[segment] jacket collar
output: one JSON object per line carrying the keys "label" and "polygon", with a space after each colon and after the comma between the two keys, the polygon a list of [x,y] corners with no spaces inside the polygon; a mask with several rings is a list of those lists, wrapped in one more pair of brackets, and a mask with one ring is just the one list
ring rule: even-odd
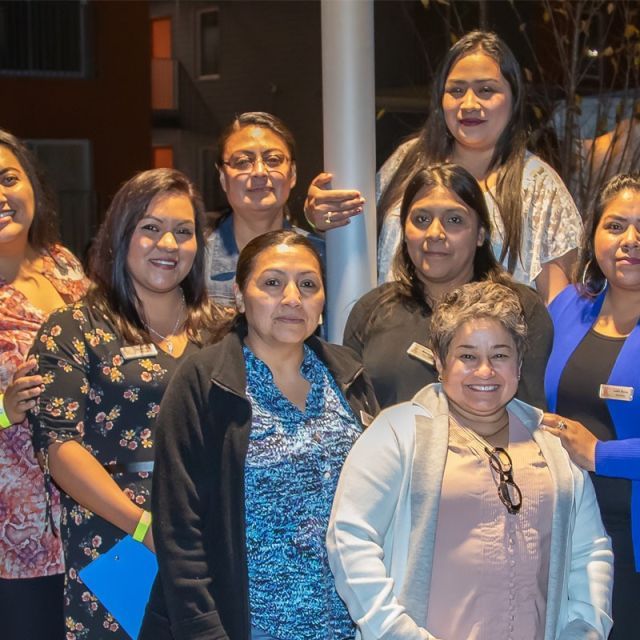
{"label": "jacket collar", "polygon": [[[246,374],[242,349],[247,332],[247,327],[245,319],[241,317],[236,325],[214,348],[215,354],[213,358],[210,376],[212,381],[230,390],[237,395],[244,395],[246,388]],[[330,344],[315,336],[311,336],[305,342],[325,365],[343,392],[362,373],[363,369],[358,359],[350,349]]]}
{"label": "jacket collar", "polygon": [[[427,413],[432,414],[436,417],[443,414],[448,416],[449,410],[446,396],[443,391],[441,383],[434,383],[424,387],[416,393],[411,402],[422,407]],[[514,414],[532,434],[538,427],[542,421],[543,411],[514,398],[507,405],[507,410]],[[434,407],[436,412],[434,415]]]}

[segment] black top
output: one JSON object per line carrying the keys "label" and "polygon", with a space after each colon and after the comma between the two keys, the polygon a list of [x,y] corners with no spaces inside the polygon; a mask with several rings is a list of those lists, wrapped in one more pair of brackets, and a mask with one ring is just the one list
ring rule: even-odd
{"label": "black top", "polygon": [[[347,321],[344,334],[344,344],[354,349],[360,356],[367,372],[373,383],[377,398],[382,408],[411,399],[422,387],[437,381],[437,372],[433,364],[429,364],[406,352],[414,341],[424,346],[429,346],[431,312],[425,310],[414,302],[402,300],[396,296],[390,300],[384,300],[396,283],[386,283],[369,292],[355,304]],[[522,304],[528,328],[528,349],[525,354],[517,397],[535,407],[546,408],[544,388],[544,373],[553,342],[553,326],[549,315],[539,296],[531,288],[515,283],[510,283]]]}
{"label": "black top", "polygon": [[[79,303],[54,312],[42,326],[31,350],[39,358],[39,371],[45,381],[38,409],[30,414],[30,422],[39,451],[45,452],[52,443],[74,439],[84,445],[101,464],[120,465],[122,471],[111,476],[135,504],[145,509],[150,509],[151,476],[149,472],[127,470],[125,465],[153,461],[156,419],[163,394],[180,363],[199,348],[189,341],[183,354],[175,358],[158,347],[143,357],[127,358],[128,344],[111,323],[94,307]],[[113,628],[113,617],[100,601],[87,597],[87,588],[78,578],[78,572],[111,548],[126,535],[121,529],[83,507],[62,491],[61,533],[64,542],[66,572],[64,600],[66,622],[83,629],[82,636],[84,640],[108,637],[112,640],[126,640],[130,636],[116,624]]]}
{"label": "black top", "polygon": [[[570,357],[559,381],[557,410],[558,414],[582,422],[599,440],[606,441],[616,439],[617,435],[605,401],[599,397],[600,384],[606,384],[624,342],[626,338],[613,338],[601,335],[591,329]],[[613,529],[622,525],[623,529],[629,532],[631,489],[631,480],[602,476],[591,474],[605,525],[611,535]]]}

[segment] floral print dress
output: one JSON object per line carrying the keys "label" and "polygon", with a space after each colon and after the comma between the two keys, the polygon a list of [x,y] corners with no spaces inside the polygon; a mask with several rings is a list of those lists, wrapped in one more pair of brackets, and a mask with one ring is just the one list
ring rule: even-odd
{"label": "floral print dress", "polygon": [[[28,579],[61,574],[64,568],[61,540],[45,520],[46,498],[42,472],[34,454],[29,423],[25,421],[0,431],[0,579]],[[4,393],[16,370],[25,360],[38,330],[46,318],[46,314],[28,300],[26,296],[11,283],[0,278],[0,393]],[[89,285],[78,260],[66,249],[58,244],[43,252],[37,267],[44,278],[49,281],[66,303],[74,303],[83,297]],[[59,522],[59,496],[55,490],[49,495],[53,517]]]}
{"label": "floral print dress", "polygon": [[[45,452],[49,444],[73,439],[78,441],[104,465],[126,465],[153,460],[154,426],[161,398],[180,361],[198,348],[190,342],[181,358],[174,358],[157,347],[157,355],[127,358],[126,344],[106,318],[93,308],[78,304],[54,313],[43,326],[33,346],[46,384],[37,410],[31,418],[37,448]],[[82,582],[78,574],[79,570],[108,550],[125,535],[123,531],[83,507],[63,492],[61,529],[66,561],[65,600],[66,640],[81,640],[130,637]],[[150,509],[151,472],[125,472],[113,474],[113,478],[131,500],[143,508]]]}

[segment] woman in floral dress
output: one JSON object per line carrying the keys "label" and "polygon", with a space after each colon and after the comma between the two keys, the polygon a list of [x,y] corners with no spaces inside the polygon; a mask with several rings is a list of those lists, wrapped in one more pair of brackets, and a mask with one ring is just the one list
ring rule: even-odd
{"label": "woman in floral dress", "polygon": [[[88,282],[77,259],[59,244],[55,210],[38,175],[34,159],[23,143],[7,132],[0,129],[0,406],[4,419],[0,426],[0,616],[3,640],[34,638],[41,640],[59,640],[62,633],[62,596],[64,564],[60,540],[44,517],[46,501],[43,475],[34,455],[26,413],[33,405],[41,383],[40,377],[31,373],[35,363],[26,358],[39,327],[51,311],[79,299],[86,292]],[[59,518],[59,497],[57,492],[51,495],[54,515]]]}
{"label": "woman in floral dress", "polygon": [[[45,387],[32,419],[37,448],[45,454],[49,474],[63,490],[62,535],[66,558],[65,617],[67,640],[79,640],[130,637],[81,580],[79,570],[105,552],[147,518],[153,465],[154,424],[163,392],[181,360],[209,341],[222,325],[217,311],[207,299],[204,284],[203,212],[201,202],[189,180],[177,171],[162,169],[140,173],[125,184],[115,196],[94,247],[89,271],[95,283],[85,302],[53,314],[41,329],[34,345]],[[150,527],[142,541],[154,550]]]}

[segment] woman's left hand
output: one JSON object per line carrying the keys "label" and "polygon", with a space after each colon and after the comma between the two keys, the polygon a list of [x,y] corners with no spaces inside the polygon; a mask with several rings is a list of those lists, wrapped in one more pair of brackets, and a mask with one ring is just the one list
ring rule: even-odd
{"label": "woman's left hand", "polygon": [[577,421],[567,419],[555,414],[545,413],[543,417],[542,428],[556,436],[561,440],[563,446],[567,451],[572,461],[582,468],[588,471],[595,471],[595,451],[598,440],[584,425]]}

